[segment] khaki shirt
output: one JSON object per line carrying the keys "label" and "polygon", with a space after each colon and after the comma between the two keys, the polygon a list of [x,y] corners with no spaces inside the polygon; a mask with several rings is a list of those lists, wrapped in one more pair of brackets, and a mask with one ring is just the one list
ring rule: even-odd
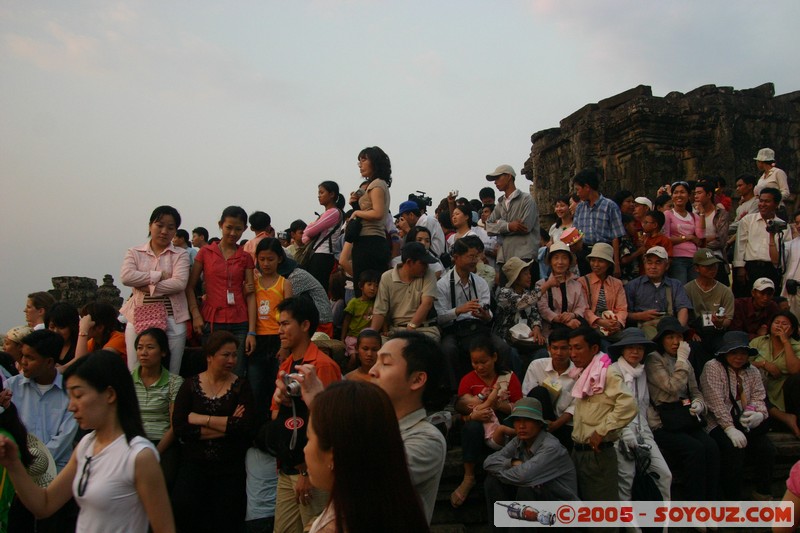
{"label": "khaki shirt", "polygon": [[[657,352],[653,352],[646,357],[645,369],[651,402],[656,405],[677,401],[683,398],[687,398],[693,401],[699,399],[705,404],[703,396],[697,384],[694,369],[690,363],[676,360],[677,358]],[[651,404],[648,410],[648,423],[653,430],[660,428],[662,425],[660,417]]]}
{"label": "khaki shirt", "polygon": [[399,270],[402,265],[397,265],[391,270],[383,273],[373,309],[373,314],[385,316],[385,324],[391,327],[396,326],[404,326],[410,322],[420,305],[423,296],[429,296],[436,300],[438,293],[435,274],[429,267],[424,277],[414,279],[409,283],[403,282],[399,275]]}
{"label": "khaki shirt", "polygon": [[605,385],[603,392],[586,398],[576,399],[572,438],[576,443],[588,444],[590,436],[595,432],[603,436],[603,441],[614,441],[618,439],[622,429],[635,418],[638,411],[637,403],[628,387],[624,384],[623,377],[617,369],[611,366],[607,369]]}

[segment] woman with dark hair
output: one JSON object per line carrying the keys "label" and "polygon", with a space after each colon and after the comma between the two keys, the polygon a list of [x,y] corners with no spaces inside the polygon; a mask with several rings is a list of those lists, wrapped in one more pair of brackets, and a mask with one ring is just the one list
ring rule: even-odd
{"label": "woman with dark hair", "polygon": [[516,375],[504,368],[499,359],[499,355],[493,341],[489,337],[476,339],[469,348],[473,370],[464,376],[459,384],[456,410],[462,415],[465,422],[461,432],[463,455],[464,477],[461,484],[451,495],[450,499],[452,507],[457,508],[463,504],[475,484],[475,464],[485,453],[487,446],[495,450],[502,448],[506,436],[513,436],[513,432],[498,423],[499,416],[510,415],[513,404],[522,397],[521,385]]}
{"label": "woman with dark hair", "polygon": [[155,446],[145,438],[138,403],[126,365],[115,352],[101,350],[76,360],[64,374],[64,381],[71,397],[70,408],[81,428],[93,430],[80,441],[67,465],[47,488],[39,488],[26,472],[18,457],[19,451],[15,443],[8,438],[0,437],[0,464],[6,468],[22,503],[38,518],[49,516],[62,507],[73,495],[80,508],[76,531],[86,532],[124,531],[146,533],[149,525],[155,533],[175,531],[171,509]]}
{"label": "woman with dark hair", "polygon": [[613,195],[613,200],[618,206],[622,214],[626,214],[630,216],[633,216],[635,206],[634,197],[633,193],[628,190],[621,190]]}
{"label": "woman with dark hair", "polygon": [[[673,472],[678,469],[682,470],[685,483],[687,500],[701,501],[718,499],[719,465],[719,451],[716,444],[703,428],[700,418],[706,411],[705,401],[697,383],[694,370],[689,360],[690,348],[683,338],[687,330],[675,317],[667,316],[658,321],[657,334],[653,339],[657,349],[649,354],[645,368],[651,405],[647,415],[648,422],[658,447],[666,456],[675,458],[675,462],[669,466]],[[676,411],[682,418],[675,417]]]}
{"label": "woman with dark hair", "polygon": [[451,221],[455,231],[447,237],[447,248],[448,252],[452,253],[452,248],[455,241],[467,235],[477,235],[472,229],[472,211],[468,204],[457,204],[453,209],[451,213]]}
{"label": "woman with dark hair", "polygon": [[127,348],[124,334],[122,332],[123,328],[118,319],[118,313],[111,305],[101,302],[93,302],[84,306],[80,311],[79,330],[74,359],[63,366],[69,367],[87,354],[97,350],[101,350],[117,353],[123,361],[127,361]]}
{"label": "woman with dark hair", "polygon": [[800,413],[800,347],[798,321],[794,314],[788,311],[780,311],[772,318],[767,335],[754,338],[748,345],[759,352],[752,359],[753,366],[762,372],[769,401],[769,415],[774,420],[789,428],[791,432],[800,438],[800,431],[797,420]]}
{"label": "woman with dark hair", "polygon": [[167,333],[158,328],[150,328],[141,332],[135,339],[136,353],[138,365],[131,373],[137,398],[139,403],[141,415],[146,437],[155,444],[160,456],[160,461],[168,486],[172,485],[177,465],[177,446],[174,446],[175,436],[172,426],[172,415],[175,398],[184,380],[180,376],[170,372],[165,367],[171,355]]}
{"label": "woman with dark hair", "polygon": [[[405,242],[417,242],[421,243],[429,254],[437,260],[436,263],[432,263],[428,267],[435,275],[438,280],[445,269],[440,258],[436,257],[431,251],[432,236],[430,230],[426,227],[419,225],[417,225],[409,231],[405,238]],[[392,266],[399,265],[401,262],[401,256],[398,256],[392,259]]]}
{"label": "woman with dark hair", "polygon": [[333,181],[323,181],[318,187],[318,203],[325,208],[325,212],[314,222],[306,226],[302,238],[303,244],[311,245],[313,251],[305,269],[316,278],[327,292],[329,285],[329,281],[336,259],[337,246],[341,235],[344,218],[343,210],[345,203],[344,197],[340,193],[338,184]]}
{"label": "woman with dark hair", "polygon": [[570,197],[568,196],[557,197],[554,203],[554,211],[557,219],[555,223],[549,228],[548,233],[550,237],[550,244],[560,237],[563,232],[572,227],[573,221],[573,212],[570,207]]}
{"label": "woman with dark hair", "polygon": [[[222,213],[218,224],[223,237],[219,242],[204,246],[198,253],[193,264],[186,289],[186,295],[194,332],[206,342],[214,331],[229,331],[236,337],[238,348],[238,361],[235,372],[244,376],[245,354],[250,355],[255,348],[256,306],[254,292],[254,258],[237,244],[248,223],[247,213],[239,206],[228,206]],[[195,289],[202,276],[206,293],[202,307],[196,298]]]}
{"label": "woman with dark hair", "polygon": [[164,205],[154,209],[150,216],[148,230],[149,242],[128,249],[122,264],[120,279],[124,285],[132,288],[131,296],[120,309],[120,313],[127,319],[125,334],[127,349],[127,365],[132,370],[137,364],[135,337],[144,330],[154,326],[165,330],[169,338],[171,355],[170,370],[173,374],[179,374],[186,338],[186,323],[190,317],[185,291],[189,277],[190,259],[186,249],[175,247],[172,242],[181,223],[180,213],[173,207]]}
{"label": "woman with dark hair", "polygon": [[[355,238],[348,238],[352,243],[352,275],[354,280],[359,280],[361,271],[374,270],[381,272],[387,270],[390,257],[389,245],[386,236],[386,220],[390,204],[391,170],[391,163],[387,154],[380,147],[367,147],[358,154],[358,165],[361,176],[368,182],[365,193],[360,196],[351,197],[351,203],[357,202],[358,208],[351,215],[350,221],[358,219],[361,224],[361,230]],[[357,289],[356,294],[361,295]]]}
{"label": "woman with dark hair", "polygon": [[430,530],[418,496],[412,484],[405,458],[405,452],[394,408],[387,394],[374,384],[355,381],[345,381],[332,384],[316,396],[310,407],[308,439],[304,452],[310,481],[313,486],[330,493],[330,499],[324,511],[311,527],[311,533],[362,533],[378,531],[386,533],[424,532]]}
{"label": "woman with dark hair", "polygon": [[204,348],[207,364],[207,370],[186,380],[178,392],[173,413],[173,426],[176,434],[183,444],[173,495],[176,520],[179,530],[194,533],[228,531],[241,531],[245,516],[245,455],[252,438],[254,414],[253,396],[249,384],[232,372],[236,365],[238,339],[229,331],[215,331],[209,338]]}
{"label": "woman with dark hair", "polygon": [[721,469],[721,485],[723,498],[727,500],[738,500],[751,497],[741,493],[745,458],[756,467],[755,491],[751,494],[754,500],[770,500],[770,488],[776,449],[767,436],[769,429],[767,418],[766,392],[759,371],[749,363],[748,358],[757,355],[757,350],[748,346],[748,334],[740,331],[730,331],[725,334],[715,359],[710,360],[704,367],[700,380],[703,394],[708,403],[708,434],[716,441],[720,451]]}
{"label": "woman with dark hair", "polygon": [[665,222],[662,232],[671,240],[673,247],[670,256],[669,276],[679,280],[683,284],[696,278],[697,274],[693,266],[693,257],[698,248],[703,247],[705,242],[705,232],[704,221],[691,210],[692,193],[687,182],[679,181],[672,184],[671,189],[673,208],[664,212]]}
{"label": "woman with dark hair", "polygon": [[56,361],[57,365],[63,365],[74,359],[78,338],[80,317],[77,309],[71,304],[65,301],[55,303],[45,314],[45,323],[50,330],[59,334],[64,340],[64,344],[58,360]]}

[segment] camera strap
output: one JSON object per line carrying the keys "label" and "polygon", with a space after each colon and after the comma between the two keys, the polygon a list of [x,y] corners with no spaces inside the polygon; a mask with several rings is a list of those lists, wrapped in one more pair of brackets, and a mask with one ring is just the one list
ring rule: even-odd
{"label": "camera strap", "polygon": [[[453,268],[450,273],[450,288],[451,304],[453,309],[457,308],[456,304],[455,287],[455,268]],[[473,292],[475,293],[476,298],[478,298],[478,293],[474,279],[472,273],[469,273],[469,283],[471,284]],[[469,298],[466,299],[469,301]]]}

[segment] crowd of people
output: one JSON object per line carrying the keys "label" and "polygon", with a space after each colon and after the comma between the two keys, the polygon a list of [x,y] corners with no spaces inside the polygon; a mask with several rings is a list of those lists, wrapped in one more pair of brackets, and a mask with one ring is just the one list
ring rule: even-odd
{"label": "crowd of people", "polygon": [[[686,500],[769,499],[775,451],[767,432],[785,431],[800,439],[799,223],[786,174],[775,165],[774,151],[764,147],[754,159],[761,175],[738,175],[732,199],[720,177],[675,182],[639,197],[628,191],[602,195],[603,172],[588,167],[572,177],[572,192],[544,208],[523,190],[513,167],[503,164],[484,176],[489,183],[471,200],[453,191],[436,206],[425,194],[412,194],[391,213],[391,160],[380,147],[366,147],[357,157],[361,181],[346,201],[336,181],[320,182],[316,195],[323,212],[313,221],[294,220],[285,231],[275,231],[268,213],[231,206],[221,211],[218,239],[201,226],[185,231],[177,208],[159,205],[150,215],[148,241],[126,252],[119,277],[132,292],[120,310],[98,301],[78,309],[41,291],[28,295],[24,325],[9,330],[3,342],[0,445],[0,531],[237,531],[258,532],[423,531],[429,529],[446,455],[448,432],[459,430],[463,452],[463,480],[450,496],[450,505],[461,508],[482,475],[490,518],[497,500],[671,500],[673,476],[684,480],[681,496]],[[754,492],[745,494],[742,477],[745,461],[759,466]],[[800,502],[800,466],[787,481],[789,499]],[[188,346],[204,355],[200,368],[186,356]],[[553,225],[541,225],[552,207]]]}

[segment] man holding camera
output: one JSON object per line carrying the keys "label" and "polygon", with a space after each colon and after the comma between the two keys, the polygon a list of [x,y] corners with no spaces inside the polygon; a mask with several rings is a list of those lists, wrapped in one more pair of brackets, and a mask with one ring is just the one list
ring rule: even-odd
{"label": "man holding camera", "polygon": [[770,278],[776,287],[781,287],[781,250],[784,240],[788,241],[791,238],[785,221],[777,218],[776,213],[782,199],[781,192],[777,189],[768,187],[761,190],[758,202],[758,212],[748,215],[741,219],[737,232],[733,266],[737,280],[748,292],[752,289],[754,281],[760,278]]}
{"label": "man holding camera", "polygon": [[300,395],[300,387],[293,377],[300,365],[313,365],[323,386],[342,379],[339,366],[310,340],[319,323],[319,313],[310,298],[301,296],[285,299],[278,305],[279,317],[279,334],[282,347],[291,354],[279,365],[288,394],[281,397],[280,404],[273,397],[272,408],[272,422],[269,441],[275,448],[276,456],[280,463],[276,502],[274,532],[291,532],[308,528],[315,517],[321,513],[328,499],[328,495],[311,487],[305,462],[303,449],[307,441],[306,432],[308,420],[308,408]]}
{"label": "man holding camera", "polygon": [[493,315],[489,309],[490,299],[490,290],[486,280],[474,274],[482,244],[477,236],[468,236],[456,240],[452,248],[454,267],[437,282],[438,296],[435,302],[438,323],[442,330],[441,346],[449,365],[451,390],[456,391],[461,378],[471,370],[469,355],[470,346],[476,338],[491,335],[490,324]]}

